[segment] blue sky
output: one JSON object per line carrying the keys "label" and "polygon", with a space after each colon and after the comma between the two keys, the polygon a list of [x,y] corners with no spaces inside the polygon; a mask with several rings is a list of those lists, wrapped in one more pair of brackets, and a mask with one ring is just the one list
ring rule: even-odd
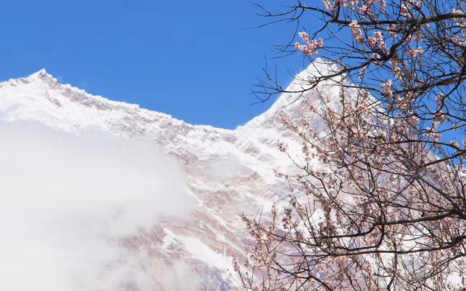
{"label": "blue sky", "polygon": [[235,128],[267,109],[272,103],[251,105],[258,100],[251,93],[257,78],[265,77],[262,71],[267,59],[268,67],[278,66],[279,78],[285,84],[291,81],[291,75],[301,70],[305,64],[301,57],[271,59],[278,56],[272,45],[287,43],[294,30],[294,25],[275,25],[260,29],[246,29],[267,21],[255,14],[260,11],[244,0],[185,0],[171,1],[149,0],[86,0],[74,1],[52,0],[24,0],[19,1],[4,1],[0,10],[0,79],[5,80],[29,75],[43,68],[63,82],[79,87],[93,94],[101,95],[110,99],[139,104],[143,107],[165,113],[194,124],[205,124],[226,128]]}

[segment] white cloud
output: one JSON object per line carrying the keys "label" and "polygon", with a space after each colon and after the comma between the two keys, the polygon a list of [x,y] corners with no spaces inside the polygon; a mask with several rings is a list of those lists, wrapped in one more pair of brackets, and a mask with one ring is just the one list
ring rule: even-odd
{"label": "white cloud", "polygon": [[151,228],[160,215],[176,215],[187,216],[195,203],[188,196],[183,173],[176,161],[162,153],[155,145],[142,141],[125,141],[97,131],[89,132],[79,137],[57,132],[29,123],[0,123],[0,290],[17,291],[90,291],[113,290],[123,277],[131,278],[146,286],[152,286],[155,274],[140,272],[141,259],[131,255],[118,246],[118,239],[126,235],[137,234],[138,228]]}

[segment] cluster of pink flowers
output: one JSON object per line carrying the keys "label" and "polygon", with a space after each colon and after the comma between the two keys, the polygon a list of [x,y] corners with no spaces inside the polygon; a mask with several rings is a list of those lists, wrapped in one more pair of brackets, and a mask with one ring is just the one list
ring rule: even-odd
{"label": "cluster of pink flowers", "polygon": [[464,46],[466,45],[466,41],[464,39],[464,34],[462,37],[458,36],[455,36],[452,40],[454,43],[459,45]]}
{"label": "cluster of pink flowers", "polygon": [[362,37],[362,32],[359,25],[358,25],[357,21],[353,20],[349,25],[350,29],[351,27],[353,37],[358,43],[363,44],[364,42],[363,35]]}
{"label": "cluster of pink flowers", "polygon": [[396,25],[395,24],[391,24],[389,27],[389,36],[392,37],[396,37],[397,35],[396,31],[397,29]]}
{"label": "cluster of pink flowers", "polygon": [[413,115],[410,119],[410,120],[412,124],[413,125],[415,126],[419,124],[419,117]]}
{"label": "cluster of pink flowers", "polygon": [[380,12],[384,13],[386,9],[386,0],[365,0],[361,6],[357,0],[334,0],[332,5],[331,0],[322,0],[325,8],[330,11],[335,12],[337,7],[346,7],[350,6],[350,10],[354,11],[356,7],[359,14],[363,15],[370,16],[374,15],[373,4],[378,3],[380,7]]}
{"label": "cluster of pink flowers", "polygon": [[303,40],[305,44],[296,43],[295,46],[296,49],[302,51],[305,55],[310,56],[317,55],[319,49],[323,48],[323,40],[321,39],[317,40],[313,40],[309,39],[309,35],[305,32],[300,32],[299,35]]}
{"label": "cluster of pink flowers", "polygon": [[[403,4],[403,5],[400,6],[400,15],[406,18],[410,18],[411,16],[410,10],[408,7],[408,6]],[[409,6],[419,9],[422,7],[423,3],[422,1],[416,1],[416,2],[409,0],[404,0],[402,1],[408,3]]]}
{"label": "cluster of pink flowers", "polygon": [[331,4],[329,0],[322,0],[323,4],[324,4],[325,8],[331,11],[335,11],[335,9],[334,5]]}
{"label": "cluster of pink flowers", "polygon": [[373,64],[376,65],[380,65],[379,59],[381,58],[380,54],[376,53],[373,53],[372,58],[374,59]]}
{"label": "cluster of pink flowers", "polygon": [[380,12],[384,13],[386,9],[386,4],[385,0],[379,0],[378,3],[379,1],[380,8]]}
{"label": "cluster of pink flowers", "polygon": [[382,86],[384,96],[391,98],[393,95],[392,90],[391,92],[392,80],[388,79],[387,82],[381,84],[381,88]]}
{"label": "cluster of pink flowers", "polygon": [[378,41],[383,41],[382,37],[382,33],[380,31],[376,31],[375,33],[374,31],[374,38]]}
{"label": "cluster of pink flowers", "polygon": [[435,101],[437,104],[438,105],[440,106],[445,98],[445,95],[441,93],[439,94],[438,94]]}
{"label": "cluster of pink flowers", "polygon": [[424,50],[420,47],[416,48],[418,49],[411,48],[409,52],[408,53],[411,58],[414,58],[420,55],[422,55],[423,51]]}
{"label": "cluster of pink flowers", "polygon": [[408,8],[406,5],[401,5],[400,8],[400,15],[406,18],[409,18],[411,16]]}
{"label": "cluster of pink flowers", "polygon": [[419,1],[409,0],[402,0],[402,1],[407,3],[411,6],[413,6],[417,8],[421,8],[423,4],[422,1],[418,0]]}
{"label": "cluster of pink flowers", "polygon": [[454,140],[452,140],[450,144],[451,144],[451,147],[452,145],[455,149],[459,150],[460,148],[460,146],[458,142]]}
{"label": "cluster of pink flowers", "polygon": [[438,128],[438,123],[436,122],[434,122],[431,129],[431,127],[428,127],[426,128],[427,132],[425,135],[428,139],[429,138],[433,139],[434,142],[437,143],[440,141],[441,137],[441,133],[436,132],[437,126]]}
{"label": "cluster of pink flowers", "polygon": [[399,65],[399,59],[397,54],[395,54],[389,62],[390,62],[392,69],[393,74],[397,79],[401,79],[402,75],[401,74],[401,69]]}
{"label": "cluster of pink flowers", "polygon": [[364,77],[367,71],[368,66],[364,66],[366,67],[361,68],[359,72],[359,78],[361,81]]}
{"label": "cluster of pink flowers", "polygon": [[[395,99],[395,103],[398,108],[399,109],[404,111],[409,109],[410,100],[409,96],[404,96],[404,99],[403,97],[399,97]],[[389,95],[388,97],[390,97]]]}
{"label": "cluster of pink flowers", "polygon": [[368,39],[368,43],[369,47],[373,48],[376,46],[384,50],[386,49],[386,46],[384,42],[382,33],[380,31],[376,31],[375,33],[374,31],[374,37],[369,37]]}
{"label": "cluster of pink flowers", "polygon": [[[363,5],[358,8],[358,12],[361,14],[371,16],[374,14],[373,8],[373,4],[376,3],[378,3],[380,7],[380,12],[384,13],[386,9],[386,4],[385,0],[368,0],[370,1],[366,1]],[[353,3],[352,2],[353,5],[358,6],[358,5],[356,1],[352,1]]]}
{"label": "cluster of pink flowers", "polygon": [[[348,1],[346,0],[334,0],[333,4],[331,4],[330,0],[322,0],[323,3],[326,9],[333,12],[336,11],[336,7],[338,6],[343,7],[347,7],[348,5]],[[357,1],[353,0],[349,0],[349,2],[351,5],[355,5]]]}
{"label": "cluster of pink flowers", "polygon": [[436,120],[441,124],[444,122],[445,122],[446,118],[445,113],[444,113],[441,111],[435,115]]}
{"label": "cluster of pink flowers", "polygon": [[411,43],[413,39],[413,36],[412,35],[408,35],[405,40],[404,43],[407,44]]}
{"label": "cluster of pink flowers", "polygon": [[[368,7],[366,5],[362,5],[359,9],[359,13],[362,14],[364,14],[368,12]],[[370,13],[370,10],[369,11]]]}

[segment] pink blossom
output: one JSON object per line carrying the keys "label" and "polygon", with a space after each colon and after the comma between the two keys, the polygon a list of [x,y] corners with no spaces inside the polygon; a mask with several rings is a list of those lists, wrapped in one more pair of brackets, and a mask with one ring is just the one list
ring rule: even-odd
{"label": "pink blossom", "polygon": [[382,13],[385,12],[386,8],[386,4],[385,0],[381,0],[379,1],[380,9],[380,10]]}
{"label": "pink blossom", "polygon": [[420,55],[422,55],[423,51],[424,50],[420,47],[416,48],[418,49],[411,48],[409,52],[408,53],[411,58],[414,58]]}
{"label": "pink blossom", "polygon": [[299,35],[302,39],[306,41],[307,40],[309,40],[309,35],[308,33],[303,31],[304,32],[300,32]]}
{"label": "pink blossom", "polygon": [[305,32],[300,32],[299,35],[303,40],[306,43],[302,45],[299,43],[295,43],[295,48],[298,50],[302,51],[305,55],[310,56],[316,55],[318,54],[318,50],[322,48],[323,46],[323,41],[322,39],[316,40],[311,40],[309,39],[309,35]]}
{"label": "pink blossom", "polygon": [[375,33],[374,31],[374,37],[369,37],[368,39],[368,43],[369,47],[373,48],[376,44],[379,48],[385,49],[386,47],[386,46],[383,40],[383,36],[381,32],[380,31],[376,31]]}
{"label": "pink blossom", "polygon": [[449,143],[452,145],[452,146],[458,150],[460,149],[459,143],[457,141],[453,140]]}
{"label": "pink blossom", "polygon": [[329,0],[322,0],[323,3],[326,9],[331,11],[335,11],[335,9],[333,5],[332,6]]}
{"label": "pink blossom", "polygon": [[397,29],[396,25],[395,24],[391,24],[389,28],[389,32],[390,30],[389,35],[391,37],[396,37],[397,35],[396,31]]}
{"label": "pink blossom", "polygon": [[437,95],[435,102],[439,105],[441,105],[444,99],[445,99],[445,95],[441,93]]}
{"label": "pink blossom", "polygon": [[400,15],[404,17],[409,18],[410,16],[409,10],[407,6],[405,5],[401,5],[400,8]]}
{"label": "pink blossom", "polygon": [[446,117],[444,113],[443,112],[439,112],[436,116],[436,120],[441,124],[446,120]]}
{"label": "pink blossom", "polygon": [[367,10],[367,6],[366,5],[362,5],[359,9],[359,13],[364,14]]}
{"label": "pink blossom", "polygon": [[391,92],[392,80],[388,79],[386,82],[381,84],[381,86],[383,90],[383,95],[389,98],[391,98],[393,95],[392,90]]}
{"label": "pink blossom", "polygon": [[375,33],[374,31],[374,36],[377,41],[381,41],[382,39],[382,33],[380,31],[376,31]]}
{"label": "pink blossom", "polygon": [[351,27],[353,37],[358,43],[363,44],[364,42],[362,35],[362,33],[360,27],[357,22],[358,21],[353,20],[349,25],[350,29]]}

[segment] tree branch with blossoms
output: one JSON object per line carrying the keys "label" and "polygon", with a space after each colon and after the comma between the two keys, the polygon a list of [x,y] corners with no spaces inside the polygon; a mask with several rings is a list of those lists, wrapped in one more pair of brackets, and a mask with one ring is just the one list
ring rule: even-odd
{"label": "tree branch with blossoms", "polygon": [[[251,250],[247,264],[235,263],[235,270],[241,280],[241,287],[248,290],[459,290],[466,287],[466,171],[465,167],[466,145],[466,13],[464,1],[364,0],[323,0],[310,7],[299,1],[287,10],[274,13],[268,11],[268,16],[303,23],[314,20],[317,15],[322,18],[321,24],[298,34],[300,41],[286,49],[301,52],[311,62],[320,56],[322,62],[333,68],[315,76],[299,89],[283,89],[269,74],[270,86],[262,86],[265,99],[277,93],[299,94],[305,114],[301,116],[282,116],[282,122],[303,145],[299,158],[289,152],[284,142],[279,144],[279,150],[288,155],[299,170],[299,174],[277,173],[278,177],[285,179],[293,186],[286,208],[274,207],[267,220],[259,220],[242,217],[256,244]],[[340,96],[328,96],[327,86],[339,87]]]}

